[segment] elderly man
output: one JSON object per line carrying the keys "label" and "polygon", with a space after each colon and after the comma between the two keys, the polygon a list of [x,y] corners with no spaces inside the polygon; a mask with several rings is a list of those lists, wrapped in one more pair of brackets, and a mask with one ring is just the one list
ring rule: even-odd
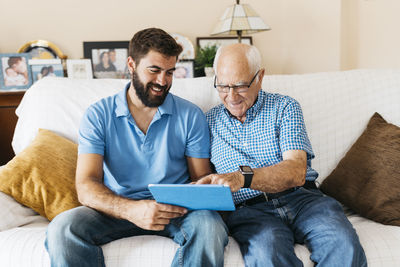
{"label": "elderly man", "polygon": [[189,211],[181,207],[156,203],[148,189],[149,183],[173,183],[180,184],[194,181],[211,172],[209,164],[209,133],[205,116],[197,106],[169,93],[178,56],[183,49],[171,36],[161,29],[149,28],[135,34],[130,43],[127,65],[132,77],[131,82],[117,94],[103,99],[90,106],[83,117],[79,133],[79,141],[76,177],[76,186],[79,199],[84,206],[60,213],[49,225],[45,244],[50,256],[52,266],[104,266],[104,259],[101,246],[114,240],[137,235],[158,235],[171,238],[180,245],[171,266],[223,266],[224,248],[228,241],[227,228],[218,213],[205,210]]}
{"label": "elderly man", "polygon": [[224,184],[231,187],[237,211],[225,214],[224,218],[231,234],[239,244],[247,266],[302,266],[302,262],[295,256],[294,243],[305,243],[311,252],[311,259],[319,266],[366,266],[366,258],[356,233],[344,214],[340,204],[335,200],[321,193],[313,183],[318,174],[311,167],[311,160],[314,156],[307,134],[300,105],[292,98],[278,94],[266,93],[261,88],[265,70],[260,68],[261,60],[260,54],[255,47],[243,44],[236,44],[219,49],[214,62],[214,67],[216,74],[214,85],[218,92],[223,104],[215,107],[206,114],[211,132],[211,160],[218,174],[212,174],[201,179],[198,183]]}

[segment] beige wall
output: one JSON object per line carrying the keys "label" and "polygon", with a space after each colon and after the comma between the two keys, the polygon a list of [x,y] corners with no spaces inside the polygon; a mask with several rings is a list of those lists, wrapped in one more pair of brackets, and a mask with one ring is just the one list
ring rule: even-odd
{"label": "beige wall", "polygon": [[359,40],[358,63],[358,67],[364,68],[369,67],[383,68],[387,67],[396,68],[400,68],[400,36],[399,32],[400,22],[400,18],[399,14],[400,10],[400,0],[373,0],[363,1],[359,0]]}
{"label": "beige wall", "polygon": [[400,18],[398,14],[400,10],[400,1],[396,0],[342,0],[342,21],[341,60],[341,69],[364,68],[400,68],[400,36],[399,32]]}
{"label": "beige wall", "polygon": [[[364,67],[398,67],[400,63],[398,49],[400,41],[395,26],[400,24],[396,12],[400,7],[400,3],[396,0],[242,0],[241,3],[249,3],[273,30],[252,35],[254,44],[259,48],[263,56],[263,63],[269,73],[302,73]],[[160,27],[168,31],[185,35],[195,44],[196,37],[209,35],[217,21],[227,7],[235,2],[234,0],[148,0],[144,1],[130,0],[107,1],[103,0],[80,0],[58,1],[42,0],[32,1],[28,0],[12,1],[0,0],[0,53],[14,52],[27,41],[41,39],[53,42],[70,58],[81,58],[83,54],[82,41],[91,41],[129,40],[135,32],[146,27]]]}

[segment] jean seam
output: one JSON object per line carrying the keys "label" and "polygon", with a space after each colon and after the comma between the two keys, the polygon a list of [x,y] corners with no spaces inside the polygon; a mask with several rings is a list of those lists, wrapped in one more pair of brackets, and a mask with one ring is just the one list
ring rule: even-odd
{"label": "jean seam", "polygon": [[[182,247],[180,247],[179,250],[179,265],[182,266],[183,266],[183,258],[182,251]],[[187,235],[181,226],[180,229],[180,230],[183,236],[185,241],[187,241]]]}
{"label": "jean seam", "polygon": [[103,252],[102,253],[102,248],[99,246],[97,246],[97,250],[98,266],[101,267],[105,266],[104,258],[101,257],[101,256]]}

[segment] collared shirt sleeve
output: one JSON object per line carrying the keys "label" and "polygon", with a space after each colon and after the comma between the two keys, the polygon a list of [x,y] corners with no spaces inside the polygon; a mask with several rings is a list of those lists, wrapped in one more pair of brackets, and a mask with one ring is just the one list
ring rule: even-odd
{"label": "collared shirt sleeve", "polygon": [[78,154],[86,154],[90,153],[99,154],[104,156],[105,147],[104,126],[104,116],[102,116],[99,109],[92,105],[86,111],[81,121],[79,132],[79,139]]}
{"label": "collared shirt sleeve", "polygon": [[314,158],[314,154],[312,150],[311,144],[307,135],[305,124],[304,122],[302,110],[299,103],[295,99],[290,99],[287,103],[283,110],[282,115],[281,123],[279,128],[280,136],[280,147],[282,152],[290,150],[304,150],[307,154],[307,159],[311,159]]}
{"label": "collared shirt sleeve", "polygon": [[193,113],[190,119],[188,126],[188,135],[186,144],[185,155],[190,157],[197,158],[210,158],[210,135],[207,121],[205,116],[203,112],[198,108],[196,108]]}

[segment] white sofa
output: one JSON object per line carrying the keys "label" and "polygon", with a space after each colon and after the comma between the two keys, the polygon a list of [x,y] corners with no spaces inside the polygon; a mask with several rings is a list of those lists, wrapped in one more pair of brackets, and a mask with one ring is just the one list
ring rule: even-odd
{"label": "white sofa", "polygon": [[[400,70],[354,70],[340,72],[318,73],[299,75],[273,75],[264,77],[263,90],[289,95],[298,100],[302,106],[308,132],[316,157],[311,164],[320,174],[318,182],[322,181],[332,170],[364,129],[370,117],[377,111],[389,122],[400,125]],[[90,80],[75,80],[64,78],[45,78],[32,86],[26,93],[17,111],[19,118],[12,145],[16,153],[21,152],[33,139],[39,128],[49,129],[76,142],[79,122],[84,110],[92,103],[101,98],[115,93],[123,89],[127,81],[106,79]],[[49,259],[43,244],[48,220],[38,215],[28,208],[22,207],[11,198],[0,192],[0,221],[8,220],[0,234],[0,266],[8,267],[21,266],[50,266]],[[106,266],[169,266],[171,262],[177,246],[171,239],[153,236],[137,236],[114,241],[103,246]],[[383,225],[361,217],[347,210],[348,217],[356,230],[366,253],[369,266],[400,266],[400,227]],[[176,79],[170,91],[197,104],[205,111],[219,103],[218,95],[213,87],[211,78],[196,78],[192,79]],[[231,238],[225,252],[225,266],[243,266],[242,256],[236,242]],[[309,252],[305,246],[297,244],[295,248],[296,253],[306,266],[314,266],[309,257]]]}

